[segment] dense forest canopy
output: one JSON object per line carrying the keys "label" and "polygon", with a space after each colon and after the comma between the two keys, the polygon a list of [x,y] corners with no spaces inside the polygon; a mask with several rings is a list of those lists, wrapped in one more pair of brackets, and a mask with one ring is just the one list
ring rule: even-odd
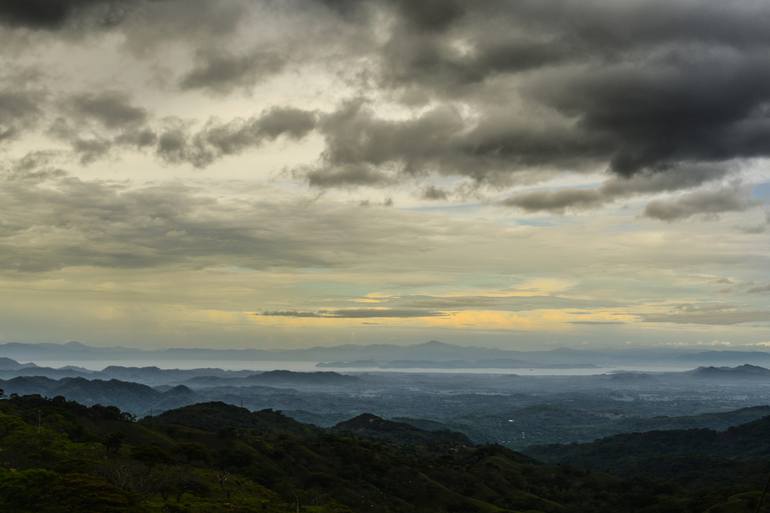
{"label": "dense forest canopy", "polygon": [[[654,474],[594,472],[577,466],[547,464],[496,445],[472,445],[464,436],[443,432],[431,432],[372,416],[361,416],[328,430],[306,425],[271,410],[254,412],[224,403],[202,403],[138,420],[114,407],[84,406],[60,397],[16,396],[0,402],[0,510],[18,513],[124,513],[285,512],[348,513],[366,511],[385,513],[474,512],[583,513],[588,512],[749,512],[756,505],[769,465],[745,451],[733,456],[727,448],[713,458],[692,459],[686,472],[698,479],[656,479]],[[770,420],[763,420],[719,434],[705,430],[694,433],[673,431],[667,436],[647,435],[665,446],[649,447],[636,442],[612,455],[632,461],[655,454],[664,467],[667,449],[673,448],[672,458],[680,457],[682,443],[700,450],[702,441],[722,436],[737,440],[743,435],[770,448],[770,437],[763,437]],[[722,474],[723,468],[740,471]],[[552,447],[549,459],[556,460]]]}

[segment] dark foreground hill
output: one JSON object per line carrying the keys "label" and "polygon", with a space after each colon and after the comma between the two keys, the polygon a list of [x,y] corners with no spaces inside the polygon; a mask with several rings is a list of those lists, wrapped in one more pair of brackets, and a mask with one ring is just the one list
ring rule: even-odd
{"label": "dark foreground hill", "polygon": [[646,479],[627,479],[541,463],[499,446],[473,446],[460,436],[431,432],[365,415],[328,430],[302,424],[271,410],[253,412],[220,402],[191,405],[138,421],[114,407],[86,406],[64,400],[29,396],[0,401],[0,511],[19,513],[247,513],[272,512],[337,513],[588,513],[654,513],[695,512],[728,505],[731,512],[750,511],[733,507],[736,495],[744,498],[736,503],[751,508],[762,484],[761,478],[732,482],[728,474],[706,497],[687,488]]}
{"label": "dark foreground hill", "polygon": [[[627,478],[654,476],[660,480],[685,487],[693,492],[707,496],[716,490],[733,487],[736,482],[755,482],[760,478],[766,478],[770,472],[770,416],[721,431],[707,429],[690,429],[622,434],[601,439],[591,443],[541,446],[529,448],[526,452],[533,457],[555,464],[566,464],[585,470],[606,472]],[[728,508],[712,510],[718,512],[743,511]]]}

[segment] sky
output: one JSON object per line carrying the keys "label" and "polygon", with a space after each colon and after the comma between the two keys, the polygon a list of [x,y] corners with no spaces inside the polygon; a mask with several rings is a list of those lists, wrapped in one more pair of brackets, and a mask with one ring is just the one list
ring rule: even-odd
{"label": "sky", "polygon": [[471,0],[2,0],[0,14],[0,341],[53,342],[76,340],[95,345],[286,348],[342,344],[444,342],[515,349],[629,347],[770,347],[770,3],[751,0]]}

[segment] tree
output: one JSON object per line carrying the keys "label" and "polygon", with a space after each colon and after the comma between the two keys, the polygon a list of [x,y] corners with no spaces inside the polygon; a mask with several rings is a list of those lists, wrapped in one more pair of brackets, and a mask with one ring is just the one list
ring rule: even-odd
{"label": "tree", "polygon": [[107,437],[103,443],[108,453],[115,455],[119,452],[122,446],[125,439],[125,434],[121,432],[114,432]]}

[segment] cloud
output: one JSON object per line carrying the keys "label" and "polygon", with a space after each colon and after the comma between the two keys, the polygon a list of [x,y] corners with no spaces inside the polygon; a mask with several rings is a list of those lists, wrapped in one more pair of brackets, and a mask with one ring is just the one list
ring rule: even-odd
{"label": "cloud", "polygon": [[717,308],[703,307],[688,307],[679,309],[671,313],[653,314],[643,314],[639,316],[643,322],[660,323],[689,324],[714,325],[715,326],[722,325],[726,326],[749,323],[765,323],[770,322],[770,311],[762,310],[742,310],[735,308],[723,307]]}
{"label": "cloud", "polygon": [[[49,168],[50,159],[40,154],[26,164],[0,174],[0,203],[4,206],[0,228],[0,272],[42,272],[71,267],[101,267],[111,269],[153,268],[198,269],[210,266],[229,266],[253,269],[298,269],[346,267],[376,261],[378,257],[395,252],[406,255],[419,246],[417,242],[430,239],[431,230],[387,209],[372,209],[364,218],[356,206],[326,205],[301,201],[226,201],[209,192],[176,184],[136,187],[96,180],[81,180],[55,168]],[[33,169],[34,161],[46,167]]]}
{"label": "cloud", "polygon": [[[715,167],[738,160],[770,156],[764,141],[770,132],[765,106],[770,99],[770,62],[767,57],[770,41],[758,20],[770,17],[770,7],[754,2],[740,2],[728,10],[717,2],[581,2],[566,0],[515,3],[491,0],[459,5],[451,3],[428,12],[417,6],[384,0],[370,2],[352,18],[348,1],[331,3],[352,23],[376,23],[377,17],[360,15],[371,10],[389,13],[394,21],[388,40],[372,55],[381,89],[405,93],[410,98],[423,98],[431,108],[397,121],[382,119],[364,106],[345,109],[322,127],[327,141],[326,161],[314,175],[336,175],[335,168],[355,166],[360,173],[349,173],[315,185],[342,186],[373,182],[359,177],[371,177],[386,169],[394,176],[430,173],[466,176],[499,184],[502,176],[543,167],[543,171],[609,169],[617,178],[654,177],[662,188],[667,175],[685,176],[697,167]],[[605,190],[600,193],[562,193],[511,200],[535,209],[540,202],[548,209],[560,211],[571,206],[595,208],[623,196],[639,194],[639,190]],[[471,107],[473,119],[447,113],[459,102]],[[677,188],[695,187],[682,182]],[[430,123],[444,115],[442,123]]]}
{"label": "cloud", "polygon": [[346,165],[340,165],[328,168],[313,169],[307,172],[306,179],[311,186],[322,188],[348,186],[379,186],[386,185],[393,182],[393,178],[382,172],[375,169],[371,166],[363,165],[348,164]]}
{"label": "cloud", "polygon": [[99,16],[100,21],[105,24],[115,23],[124,13],[125,6],[131,5],[127,0],[4,0],[0,4],[0,23],[12,27],[22,27],[34,29],[51,30],[60,29],[79,15],[87,14],[97,8],[101,9]]}
{"label": "cloud", "polygon": [[770,284],[766,284],[768,285],[763,285],[752,287],[746,291],[749,293],[756,294],[770,293]]}
{"label": "cloud", "polygon": [[329,168],[340,166],[378,166],[386,164],[400,164],[402,171],[409,173],[419,173],[443,155],[451,152],[452,141],[464,127],[463,120],[457,111],[447,108],[433,109],[414,119],[403,121],[393,121],[378,118],[372,109],[361,100],[347,103],[335,112],[323,116],[319,128],[326,141],[326,149],[324,155],[324,167]]}
{"label": "cloud", "polygon": [[449,195],[446,191],[433,185],[430,185],[423,190],[422,195],[422,199],[433,200],[444,200],[448,199]]}
{"label": "cloud", "polygon": [[[377,115],[373,107],[366,102],[359,100],[345,103],[336,111],[323,115],[317,129],[324,138],[326,147],[318,167],[310,171],[311,184],[321,186],[347,186],[382,182],[374,177],[389,174],[395,180],[434,173],[444,175],[464,176],[479,182],[507,181],[514,171],[525,173],[534,167],[573,162],[573,153],[592,152],[586,142],[572,138],[571,134],[553,125],[534,130],[523,120],[512,119],[506,111],[475,121],[464,117],[460,110],[446,104],[428,109],[415,117],[403,119],[386,119]],[[336,178],[332,180],[318,179],[327,176]]]}
{"label": "cloud", "polygon": [[570,321],[570,324],[576,325],[597,326],[604,326],[623,325],[627,323],[621,321]]}
{"label": "cloud", "polygon": [[314,112],[286,107],[275,107],[257,116],[246,119],[238,119],[224,123],[212,120],[196,133],[190,134],[184,125],[178,122],[167,128],[160,134],[156,153],[164,160],[171,163],[189,163],[201,169],[226,156],[238,154],[246,150],[283,136],[293,139],[300,139],[312,131],[316,124],[316,116]]}
{"label": "cloud", "polygon": [[549,211],[550,212],[563,213],[567,208],[576,209],[581,209],[590,208],[602,205],[606,201],[603,197],[600,192],[593,190],[585,190],[567,189],[556,191],[539,191],[518,195],[507,199],[502,202],[503,205],[517,207],[529,212]]}
{"label": "cloud", "polygon": [[674,191],[696,187],[704,183],[720,179],[731,172],[731,166],[724,164],[705,164],[642,172],[628,177],[614,176],[606,180],[598,189],[565,189],[538,191],[517,194],[502,201],[501,205],[517,207],[529,212],[547,211],[554,213],[563,213],[568,210],[578,210],[594,208],[625,198],[637,195]]}
{"label": "cloud", "polygon": [[243,55],[233,55],[225,53],[213,53],[209,52],[199,57],[199,61],[195,67],[183,76],[179,82],[179,87],[184,90],[202,89],[217,94],[227,94],[239,88],[248,92],[258,82],[268,76],[276,73],[283,69],[286,63],[283,57],[275,53],[261,51]]}
{"label": "cloud", "polygon": [[[769,133],[770,125],[765,118],[754,116],[770,97],[770,73],[766,72],[769,62],[760,57],[739,56],[717,52],[713,55],[707,54],[687,62],[670,57],[657,64],[654,60],[643,67],[622,63],[585,73],[569,74],[567,70],[544,79],[533,87],[532,97],[556,108],[565,115],[578,117],[582,133],[603,134],[615,142],[613,152],[608,155],[611,169],[619,175],[629,176],[639,171],[680,162],[717,162],[731,159],[766,156],[768,152],[758,142]],[[641,101],[628,101],[638,97]]]}
{"label": "cloud", "polygon": [[142,124],[146,122],[149,116],[146,109],[133,105],[128,94],[115,91],[105,91],[98,93],[77,95],[71,99],[69,103],[75,117],[93,120],[101,124],[104,128],[113,129]]}
{"label": "cloud", "polygon": [[422,309],[437,310],[467,310],[508,311],[512,312],[549,309],[581,308],[585,309],[596,308],[609,308],[623,306],[619,302],[604,300],[580,298],[574,298],[552,295],[516,294],[500,292],[489,295],[450,295],[446,296],[412,295],[377,297],[377,303],[390,308]]}
{"label": "cloud", "polygon": [[39,120],[42,115],[40,107],[43,94],[36,91],[28,91],[0,90],[0,144],[18,137],[25,129],[32,128]]}
{"label": "cloud", "polygon": [[692,217],[698,215],[716,215],[728,212],[735,212],[744,211],[757,205],[757,201],[752,198],[749,191],[742,187],[734,185],[726,188],[701,190],[688,193],[674,199],[652,201],[645,207],[644,216],[668,222]]}
{"label": "cloud", "polygon": [[[316,188],[396,185],[430,174],[467,178],[469,183],[501,187],[547,180],[565,172],[610,173],[598,190],[551,190],[512,194],[503,204],[531,211],[563,212],[601,207],[625,197],[691,188],[738,171],[737,162],[770,156],[766,142],[770,129],[766,106],[770,103],[770,41],[763,22],[770,17],[770,7],[760,2],[739,1],[729,9],[714,0],[631,0],[627,2],[555,0],[513,2],[505,1],[312,0],[304,1],[233,0],[221,6],[202,0],[123,1],[65,0],[55,3],[8,1],[0,8],[0,20],[7,25],[57,29],[78,25],[74,20],[113,13],[110,27],[135,57],[183,91],[194,90],[223,96],[247,90],[266,77],[280,72],[335,85],[331,99],[352,98],[335,109],[305,117],[300,131],[284,130],[281,135],[298,139],[316,129],[326,145],[318,162],[294,173]],[[166,162],[206,167],[223,156],[238,154],[271,138],[250,120],[213,122],[195,133],[195,120],[135,130],[120,137],[70,134],[69,139],[85,163],[109,154],[116,147],[145,149],[159,142],[155,152]],[[141,115],[120,109],[121,98],[91,93],[81,96],[79,105],[115,130],[122,115]],[[34,32],[29,41],[61,37],[59,31],[44,37]]]}
{"label": "cloud", "polygon": [[450,314],[438,311],[420,310],[373,309],[324,309],[312,312],[304,311],[267,311],[255,314],[256,316],[277,317],[319,318],[348,319],[389,318],[413,318],[436,317],[444,317]]}
{"label": "cloud", "polygon": [[68,98],[59,104],[50,106],[50,111],[58,107],[62,110],[51,124],[47,134],[69,144],[73,152],[79,159],[82,164],[89,164],[111,155],[116,148],[125,149],[142,149],[154,146],[158,138],[155,132],[149,125],[150,115],[146,109],[133,104],[129,95],[123,92],[113,91],[106,91],[98,93],[79,94]]}

